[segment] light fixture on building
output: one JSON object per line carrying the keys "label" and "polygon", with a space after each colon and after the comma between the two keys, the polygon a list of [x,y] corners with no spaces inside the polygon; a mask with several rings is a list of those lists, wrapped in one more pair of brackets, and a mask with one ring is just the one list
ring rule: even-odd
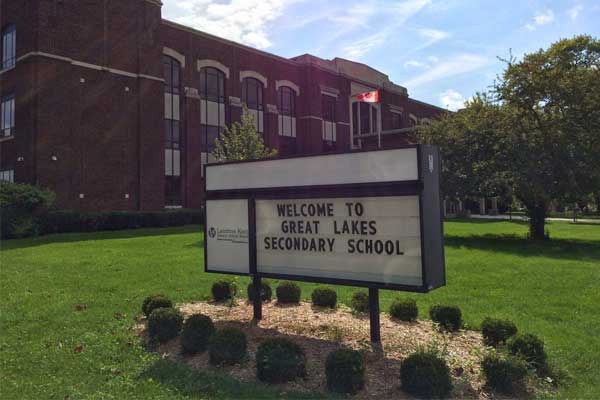
{"label": "light fixture on building", "polygon": [[57,156],[54,155],[51,157],[52,161],[57,161],[58,160]]}
{"label": "light fixture on building", "polygon": [[80,193],[79,196],[80,199],[83,199],[85,197],[83,193]]}
{"label": "light fixture on building", "polygon": [[125,197],[124,195],[125,199],[129,199],[130,195],[127,193],[126,195],[125,193]]}
{"label": "light fixture on building", "polygon": [[20,156],[21,157],[17,157],[17,161],[19,162],[23,162],[24,161],[24,157]]}
{"label": "light fixture on building", "polygon": [[127,92],[131,91],[130,90],[130,89],[127,85],[125,88],[126,93]]}
{"label": "light fixture on building", "polygon": [[85,78],[80,78],[80,83],[85,83]]}

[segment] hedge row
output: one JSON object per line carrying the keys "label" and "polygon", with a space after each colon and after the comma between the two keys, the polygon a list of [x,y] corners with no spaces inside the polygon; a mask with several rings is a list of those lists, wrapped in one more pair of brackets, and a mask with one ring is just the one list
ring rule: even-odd
{"label": "hedge row", "polygon": [[143,228],[157,227],[180,226],[192,224],[200,224],[204,223],[204,213],[199,210],[193,210],[182,209],[178,210],[170,210],[151,212],[121,211],[101,212],[57,211],[51,211],[39,218],[41,234],[75,232],[87,232],[111,230],[119,230]]}

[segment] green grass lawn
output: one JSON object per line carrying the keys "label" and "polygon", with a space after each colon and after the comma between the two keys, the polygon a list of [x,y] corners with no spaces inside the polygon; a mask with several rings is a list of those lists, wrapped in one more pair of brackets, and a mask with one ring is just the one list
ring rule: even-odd
{"label": "green grass lawn", "polygon": [[[211,283],[221,276],[203,272],[201,227],[190,227],[82,234],[67,234],[3,242],[0,256],[0,398],[5,399],[118,399],[257,398],[296,397],[262,385],[241,384],[217,371],[198,372],[163,360],[157,355],[146,351],[131,329],[144,295],[162,291],[180,303],[209,296]],[[600,226],[552,222],[548,227],[553,240],[545,243],[530,243],[523,239],[528,227],[518,222],[498,221],[453,221],[445,224],[448,285],[429,294],[405,294],[388,291],[381,291],[382,310],[397,296],[411,296],[417,299],[422,319],[427,317],[428,306],[440,302],[460,305],[468,327],[477,327],[486,315],[514,319],[521,331],[535,333],[543,338],[552,361],[569,372],[573,379],[571,384],[561,389],[559,395],[564,398],[600,398]],[[338,297],[347,304],[354,288],[338,287]],[[309,298],[312,285],[303,283],[303,297]]]}

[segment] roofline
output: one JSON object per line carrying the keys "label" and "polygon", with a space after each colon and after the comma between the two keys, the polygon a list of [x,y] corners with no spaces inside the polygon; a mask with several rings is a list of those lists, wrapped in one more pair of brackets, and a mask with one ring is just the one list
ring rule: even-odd
{"label": "roofline", "polygon": [[427,106],[432,107],[441,111],[448,112],[453,112],[449,110],[435,105],[418,100],[414,99],[415,98],[408,97],[408,100],[413,102],[421,104]]}
{"label": "roofline", "polygon": [[162,23],[169,26],[187,31],[193,34],[201,36],[243,49],[252,52],[257,53],[261,55],[273,58],[280,61],[283,61],[296,66],[300,66],[304,64],[302,64],[290,59],[267,52],[248,46],[217,36],[192,28],[188,26],[171,21],[163,18]]}

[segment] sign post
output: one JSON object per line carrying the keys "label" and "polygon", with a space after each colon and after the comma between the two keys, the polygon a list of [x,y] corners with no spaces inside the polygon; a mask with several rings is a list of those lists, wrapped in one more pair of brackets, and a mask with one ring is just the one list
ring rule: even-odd
{"label": "sign post", "polygon": [[252,276],[254,286],[254,319],[262,319],[261,278],[272,278],[364,287],[369,288],[371,340],[376,343],[380,341],[379,298],[378,288],[426,293],[445,284],[442,221],[442,205],[439,193],[439,153],[437,147],[417,145],[392,149],[218,164],[205,165],[206,220],[205,229],[205,271]]}

